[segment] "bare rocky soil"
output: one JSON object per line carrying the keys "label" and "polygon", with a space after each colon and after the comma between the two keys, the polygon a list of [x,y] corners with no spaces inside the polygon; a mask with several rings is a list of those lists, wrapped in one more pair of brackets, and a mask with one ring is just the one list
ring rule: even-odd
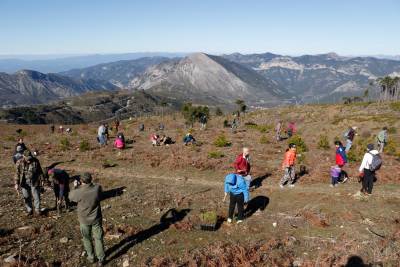
{"label": "bare rocky soil", "polygon": [[[57,167],[66,169],[72,176],[88,171],[94,174],[95,182],[102,185],[107,197],[102,203],[108,266],[364,266],[400,266],[400,190],[399,186],[400,170],[399,152],[400,136],[396,130],[400,128],[399,112],[387,106],[360,104],[356,105],[316,105],[270,109],[246,114],[237,132],[233,133],[227,128],[223,128],[223,121],[231,116],[212,117],[207,130],[201,132],[196,124],[193,131],[200,145],[183,147],[181,140],[186,131],[183,120],[178,114],[162,118],[152,117],[123,121],[122,126],[126,138],[134,141],[125,151],[117,151],[110,145],[99,149],[95,141],[97,125],[73,125],[74,134],[50,134],[48,126],[0,125],[0,253],[2,266],[90,266],[83,255],[76,211],[63,213],[59,218],[54,208],[54,198],[51,190],[47,189],[42,196],[42,206],[48,209],[45,216],[29,218],[25,216],[23,202],[13,189],[14,168],[11,159],[17,135],[15,131],[20,127],[29,148],[37,150],[43,167],[59,162]],[[345,167],[351,179],[337,188],[330,188],[329,168],[334,162],[333,139],[340,137],[348,126],[359,126],[354,150],[362,154],[361,146],[370,139],[384,126],[390,127],[390,150],[383,155],[384,165],[379,172],[372,197],[364,197],[357,194],[360,188],[357,178],[359,162],[352,162]],[[251,194],[252,199],[247,208],[247,219],[240,225],[226,223],[228,203],[222,203],[224,175],[232,171],[232,162],[243,146],[250,146],[253,166],[252,173],[258,187]],[[288,141],[275,142],[271,128],[277,119],[296,121],[300,135],[309,149],[298,158],[309,171],[298,179],[295,188],[279,188],[278,183],[282,174],[280,165]],[[178,142],[167,147],[151,147],[149,137],[161,120],[166,126],[165,133]],[[213,232],[199,230],[199,214],[204,211],[216,211],[219,217],[218,230]],[[213,142],[221,133],[233,144],[228,147],[216,147]],[[321,134],[328,137],[330,148],[323,149],[318,146]],[[89,140],[90,150],[84,152],[79,149],[81,140]],[[138,124],[145,122],[146,132],[137,132]],[[6,263],[5,259],[15,255],[14,263]],[[246,127],[245,122],[253,122],[259,126]],[[61,146],[62,139],[67,139],[69,144]],[[216,154],[223,157],[212,158]]]}

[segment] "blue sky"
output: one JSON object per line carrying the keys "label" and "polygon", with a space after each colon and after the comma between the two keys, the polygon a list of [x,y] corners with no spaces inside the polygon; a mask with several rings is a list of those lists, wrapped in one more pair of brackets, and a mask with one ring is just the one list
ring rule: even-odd
{"label": "blue sky", "polygon": [[400,1],[396,0],[318,0],[281,0],[277,1],[233,0],[157,0],[133,1],[107,0],[0,0],[0,54],[58,54],[152,52],[158,51],[169,52],[194,52],[223,53],[240,52],[244,53],[263,52],[272,52],[291,55],[324,53],[334,51],[343,55],[372,55],[381,54],[400,55]]}

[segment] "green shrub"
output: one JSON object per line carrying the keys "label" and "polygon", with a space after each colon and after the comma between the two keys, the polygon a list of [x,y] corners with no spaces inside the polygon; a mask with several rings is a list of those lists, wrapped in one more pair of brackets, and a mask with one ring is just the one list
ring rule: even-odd
{"label": "green shrub", "polygon": [[318,143],[318,148],[326,150],[330,149],[329,140],[328,142],[328,137],[325,135],[321,135],[319,140]]}
{"label": "green shrub", "polygon": [[214,144],[217,147],[227,147],[231,145],[231,141],[230,143],[226,138],[225,135],[222,134],[220,135],[215,139]]}
{"label": "green shrub", "polygon": [[218,107],[217,107],[215,111],[215,115],[218,116],[223,116],[224,114],[222,110]]}
{"label": "green shrub", "polygon": [[208,153],[208,158],[213,159],[223,158],[225,156],[222,152],[216,151],[212,151]]}
{"label": "green shrub", "polygon": [[213,224],[217,222],[217,215],[215,211],[209,211],[201,213],[199,217],[202,223],[211,224]]}
{"label": "green shrub", "polygon": [[300,135],[295,135],[288,139],[288,144],[293,143],[296,145],[297,149],[297,153],[302,153],[308,151],[308,149],[305,143],[301,137]]}
{"label": "green shrub", "polygon": [[394,141],[391,139],[390,138],[384,149],[384,153],[389,155],[396,156],[400,156],[400,151],[398,151],[398,149],[399,145]]}
{"label": "green shrub", "polygon": [[392,110],[396,111],[400,111],[400,102],[392,102],[394,103],[390,103],[390,106]]}
{"label": "green shrub", "polygon": [[252,122],[248,122],[244,124],[246,125],[245,126],[249,129],[253,129],[257,130],[261,133],[265,133],[269,132],[272,128],[272,126],[264,124],[265,125],[258,125]]}
{"label": "green shrub", "polygon": [[389,127],[388,129],[388,133],[391,134],[396,134],[397,133],[397,129],[394,127]]}
{"label": "green shrub", "polygon": [[90,144],[87,140],[83,140],[80,142],[79,149],[79,150],[83,152],[88,151],[91,149]]}
{"label": "green shrub", "polygon": [[70,144],[69,140],[65,137],[61,139],[60,142],[60,146],[61,150],[65,151],[70,149],[71,144]]}
{"label": "green shrub", "polygon": [[266,137],[268,136],[263,135],[262,137],[261,135],[260,142],[259,140],[260,144],[269,144],[270,142],[270,140]]}
{"label": "green shrub", "polygon": [[13,142],[17,141],[15,136],[9,135],[11,136],[6,137],[6,141],[10,141]]}

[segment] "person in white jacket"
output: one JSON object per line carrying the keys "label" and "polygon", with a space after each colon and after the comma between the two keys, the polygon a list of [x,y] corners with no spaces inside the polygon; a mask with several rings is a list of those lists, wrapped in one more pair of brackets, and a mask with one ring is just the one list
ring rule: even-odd
{"label": "person in white jacket", "polygon": [[374,145],[372,144],[368,144],[367,147],[367,151],[364,155],[362,162],[359,168],[360,176],[364,177],[363,178],[362,185],[362,192],[366,194],[372,194],[373,185],[375,176],[375,171],[371,171],[370,168],[371,163],[372,165],[373,155],[374,155],[380,154],[379,153],[378,151],[374,149]]}

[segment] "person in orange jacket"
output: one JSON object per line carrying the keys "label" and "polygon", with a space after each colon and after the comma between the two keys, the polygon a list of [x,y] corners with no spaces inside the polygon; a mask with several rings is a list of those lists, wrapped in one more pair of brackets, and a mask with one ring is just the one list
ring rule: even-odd
{"label": "person in orange jacket", "polygon": [[283,163],[282,164],[282,170],[284,170],[284,175],[281,180],[280,182],[280,186],[282,189],[287,182],[288,182],[290,187],[294,187],[295,177],[295,172],[296,152],[296,146],[294,143],[290,143],[288,148],[285,154]]}

